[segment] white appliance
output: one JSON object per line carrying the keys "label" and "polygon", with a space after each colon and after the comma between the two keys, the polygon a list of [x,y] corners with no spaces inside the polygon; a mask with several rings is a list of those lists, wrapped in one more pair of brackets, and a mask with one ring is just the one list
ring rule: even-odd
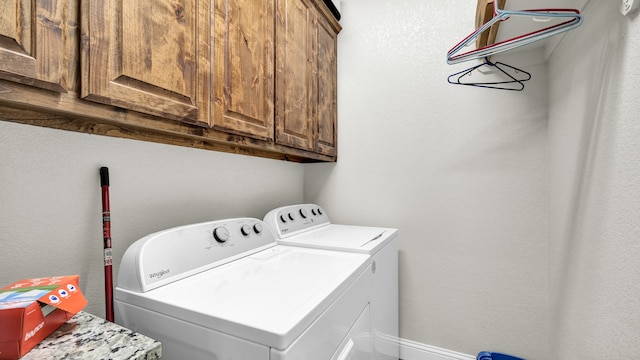
{"label": "white appliance", "polygon": [[278,245],[272,233],[260,219],[241,218],[215,221],[178,227],[151,234],[135,242],[125,252],[119,271],[114,303],[116,323],[161,341],[164,359],[269,360],[371,360],[370,308],[367,293],[374,278],[367,255]]}
{"label": "white appliance", "polygon": [[339,251],[349,253],[360,253],[369,255],[367,262],[373,272],[373,286],[367,289],[367,296],[371,304],[371,309],[373,351],[372,359],[381,360],[399,359],[398,322],[398,268],[397,229],[333,224],[322,207],[314,204],[300,204],[273,209],[264,217],[264,221],[278,239],[278,244],[283,245]]}

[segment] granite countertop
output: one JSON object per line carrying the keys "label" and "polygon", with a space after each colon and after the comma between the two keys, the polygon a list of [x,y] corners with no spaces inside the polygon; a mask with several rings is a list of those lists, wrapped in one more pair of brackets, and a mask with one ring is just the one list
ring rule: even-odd
{"label": "granite countertop", "polygon": [[162,354],[161,343],[146,336],[82,311],[74,316],[24,356],[20,360],[44,359],[53,360],[100,359],[114,359],[156,360],[160,358]]}

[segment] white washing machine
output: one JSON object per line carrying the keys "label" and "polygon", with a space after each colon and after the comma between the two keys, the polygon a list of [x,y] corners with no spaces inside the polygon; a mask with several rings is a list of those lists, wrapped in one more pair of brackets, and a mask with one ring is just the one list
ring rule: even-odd
{"label": "white washing machine", "polygon": [[342,251],[342,252],[367,254],[369,258],[368,263],[373,273],[373,286],[367,289],[367,294],[371,304],[372,334],[373,347],[372,360],[395,360],[399,359],[398,322],[398,262],[397,229],[333,224],[322,207],[314,204],[299,204],[273,209],[264,217],[264,221],[278,239],[279,245]]}
{"label": "white washing machine", "polygon": [[253,360],[370,360],[372,348],[369,299],[366,294],[374,279],[367,254],[351,253],[278,245],[274,236],[260,219],[241,218],[208,222],[178,227],[151,234],[135,242],[125,252],[119,271],[114,303],[116,323],[161,341],[164,359]]}

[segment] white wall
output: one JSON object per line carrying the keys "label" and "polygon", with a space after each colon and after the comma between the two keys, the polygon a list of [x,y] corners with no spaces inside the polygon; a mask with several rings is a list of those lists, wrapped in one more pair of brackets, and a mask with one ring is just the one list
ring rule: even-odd
{"label": "white wall", "polygon": [[638,359],[640,355],[640,180],[640,68],[637,63],[640,52],[640,19],[637,12],[624,18],[618,11],[619,2],[593,1],[585,11],[585,22],[579,31],[572,32],[550,59],[550,145],[551,161],[550,292],[551,312],[550,335],[553,359]]}
{"label": "white wall", "polygon": [[4,286],[23,278],[73,274],[79,274],[82,289],[89,301],[86,311],[104,316],[104,282],[102,252],[102,227],[99,167],[109,167],[114,265],[113,274],[115,280],[121,257],[128,246],[140,237],[172,226],[231,217],[250,216],[260,218],[271,208],[303,201],[303,168],[300,164],[238,155],[48,129],[0,121],[0,284]]}
{"label": "white wall", "polygon": [[548,183],[546,64],[538,52],[523,54],[506,62],[525,69],[534,75],[522,93],[449,85],[446,76],[475,64],[446,65],[445,54],[450,48],[474,29],[475,3],[468,0],[444,1],[341,0],[343,30],[339,36],[339,159],[337,164],[305,164],[305,200],[318,203],[325,207],[335,222],[398,227],[400,231],[400,333],[402,338],[470,354],[483,350],[503,351],[531,359],[548,359],[547,319]]}

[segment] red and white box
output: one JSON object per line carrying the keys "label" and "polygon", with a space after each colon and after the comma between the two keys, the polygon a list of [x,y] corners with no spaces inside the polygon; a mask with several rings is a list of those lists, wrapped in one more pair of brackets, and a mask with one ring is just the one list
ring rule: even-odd
{"label": "red and white box", "polygon": [[87,301],[78,286],[79,276],[77,275],[44,278],[24,279],[0,289],[0,359],[19,359],[54,331],[86,306]]}

